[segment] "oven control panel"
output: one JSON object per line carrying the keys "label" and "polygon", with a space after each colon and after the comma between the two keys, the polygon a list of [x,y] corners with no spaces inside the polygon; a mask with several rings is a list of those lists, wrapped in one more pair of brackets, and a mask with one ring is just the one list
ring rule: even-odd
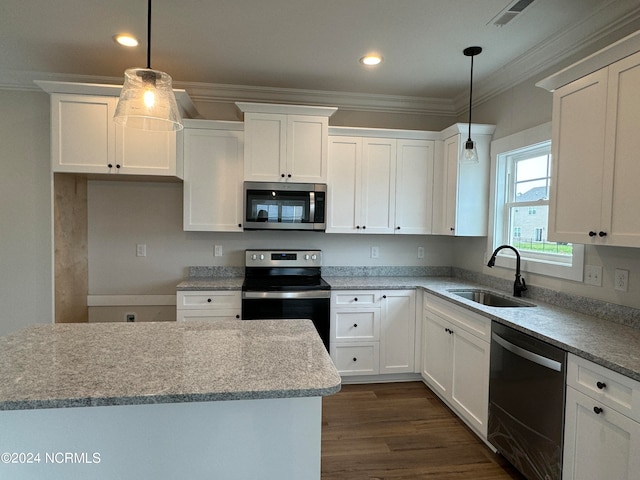
{"label": "oven control panel", "polygon": [[322,254],[321,250],[246,250],[245,255],[245,267],[320,267],[322,264]]}

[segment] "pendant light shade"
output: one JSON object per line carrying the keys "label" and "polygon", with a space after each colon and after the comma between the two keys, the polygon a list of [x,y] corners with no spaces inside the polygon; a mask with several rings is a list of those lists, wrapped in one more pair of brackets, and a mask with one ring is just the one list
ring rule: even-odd
{"label": "pendant light shade", "polygon": [[482,52],[482,48],[478,46],[472,46],[463,50],[463,55],[471,57],[470,89],[469,98],[469,112],[468,139],[464,144],[461,152],[460,159],[460,163],[479,163],[479,161],[476,144],[471,138],[472,107],[473,77],[473,67],[474,57]]}
{"label": "pendant light shade", "polygon": [[180,115],[172,87],[172,80],[170,76],[162,71],[150,69],[151,12],[151,0],[148,0],[148,27],[147,50],[147,68],[131,68],[126,70],[124,82],[114,117],[114,121],[122,126],[151,131],[174,131],[183,129]]}

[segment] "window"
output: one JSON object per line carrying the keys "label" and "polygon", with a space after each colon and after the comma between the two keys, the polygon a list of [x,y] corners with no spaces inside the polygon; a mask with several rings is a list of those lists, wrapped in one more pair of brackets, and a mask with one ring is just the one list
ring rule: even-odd
{"label": "window", "polygon": [[[492,252],[498,245],[511,244],[520,251],[522,259],[522,270],[546,275],[582,281],[584,246],[553,242],[547,240],[547,227],[549,207],[549,189],[552,161],[550,135],[550,123],[492,142],[492,156],[495,161],[496,186],[493,222],[493,235],[490,239],[489,248]],[[503,250],[496,261],[497,266],[513,267],[514,257],[509,250]]]}

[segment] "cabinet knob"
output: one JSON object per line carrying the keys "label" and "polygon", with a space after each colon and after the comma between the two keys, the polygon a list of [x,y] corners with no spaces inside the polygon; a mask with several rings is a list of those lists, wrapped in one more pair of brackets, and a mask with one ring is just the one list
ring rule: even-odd
{"label": "cabinet knob", "polygon": [[290,178],[293,176],[290,174],[288,174],[287,177]]}
{"label": "cabinet knob", "polygon": [[110,162],[108,165],[107,163],[107,167],[110,169],[114,167],[113,166]]}
{"label": "cabinet knob", "polygon": [[400,230],[401,228],[402,227],[398,226],[397,225],[396,230]]}
{"label": "cabinet knob", "polygon": [[239,223],[238,226],[240,228],[242,228],[242,224]]}
{"label": "cabinet knob", "polygon": [[356,229],[360,229],[360,226],[358,225],[357,224]]}
{"label": "cabinet knob", "polygon": [[240,317],[240,315],[238,314],[234,317],[237,319],[241,318]]}
{"label": "cabinet knob", "polygon": [[357,362],[357,358],[355,357],[353,357],[353,362]]}
{"label": "cabinet knob", "polygon": [[210,299],[209,297],[207,300],[208,303],[211,303],[212,301],[211,297]]}
{"label": "cabinet knob", "polygon": [[597,388],[602,390],[606,388],[606,383],[599,381],[596,384]]}
{"label": "cabinet knob", "polygon": [[281,177],[284,178],[285,176],[284,172],[282,175],[281,173]]}
{"label": "cabinet knob", "polygon": [[357,296],[356,298],[355,296],[354,301],[356,301],[357,303],[358,299]]}
{"label": "cabinet knob", "polygon": [[450,231],[453,232],[455,231],[455,228],[454,227],[450,227]]}
{"label": "cabinet knob", "polygon": [[357,328],[358,326],[357,322],[356,324],[353,325],[354,328]]}
{"label": "cabinet knob", "polygon": [[385,299],[388,297],[385,295],[383,295],[382,298]]}
{"label": "cabinet knob", "polygon": [[595,231],[589,231],[588,234],[591,237],[595,237],[597,235]]}
{"label": "cabinet knob", "polygon": [[121,166],[120,164],[116,164],[116,168],[118,169],[122,167]]}
{"label": "cabinet knob", "polygon": [[597,234],[601,237],[605,237],[607,236],[607,232],[601,231]]}
{"label": "cabinet knob", "polygon": [[603,409],[601,407],[595,406],[593,409],[594,413],[599,414],[603,412]]}
{"label": "cabinet knob", "polygon": [[361,227],[364,229],[366,229],[366,226]]}

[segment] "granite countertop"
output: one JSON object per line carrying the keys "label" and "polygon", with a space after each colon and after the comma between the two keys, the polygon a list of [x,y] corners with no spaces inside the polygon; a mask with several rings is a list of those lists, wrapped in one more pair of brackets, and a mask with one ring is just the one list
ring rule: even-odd
{"label": "granite countertop", "polygon": [[[576,312],[526,297],[522,299],[537,306],[528,308],[502,308],[485,306],[463,298],[449,291],[450,289],[473,288],[496,292],[510,297],[510,292],[503,292],[458,278],[444,277],[353,275],[355,276],[323,276],[333,290],[386,289],[407,289],[422,288],[428,292],[511,327],[540,339],[634,379],[640,382],[640,329]],[[231,283],[229,278],[197,278],[182,282],[179,287],[183,290],[196,289],[226,289]],[[237,289],[241,289],[242,277],[235,280]]]}
{"label": "granite countertop", "polygon": [[177,285],[176,289],[179,291],[210,290],[240,290],[244,281],[244,277],[191,277]]}
{"label": "granite countertop", "polygon": [[187,322],[58,324],[33,326],[0,338],[0,410],[122,405],[322,396],[330,395],[340,390],[341,380],[311,320],[290,320],[286,322],[269,320],[247,321],[221,320],[214,322]]}
{"label": "granite countertop", "polygon": [[469,288],[475,288],[510,296],[510,292],[499,292],[485,286],[465,281],[457,278],[438,277],[322,277],[335,289],[399,289],[422,288],[426,291],[503,324],[528,334],[636,380],[640,382],[640,329],[578,313],[526,297],[521,300],[536,305],[535,307],[511,308],[485,306],[459,296],[449,290]]}

